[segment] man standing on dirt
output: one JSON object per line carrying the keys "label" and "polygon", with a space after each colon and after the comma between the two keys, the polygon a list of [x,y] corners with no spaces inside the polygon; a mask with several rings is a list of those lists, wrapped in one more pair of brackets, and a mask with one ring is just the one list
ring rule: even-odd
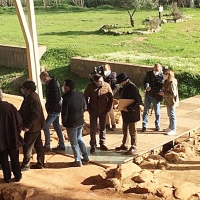
{"label": "man standing on dirt", "polygon": [[11,104],[7,102],[3,101],[3,93],[1,89],[0,90],[0,164],[2,168],[3,172],[4,182],[9,183],[11,179],[11,172],[9,164],[8,157],[10,157],[11,165],[13,173],[15,177],[15,181],[18,182],[20,181],[22,177],[20,165],[19,160],[19,146],[22,146],[22,139],[20,135],[21,131],[23,128],[23,124],[22,119],[16,108]]}
{"label": "man standing on dirt", "polygon": [[99,139],[100,149],[103,150],[107,151],[109,149],[105,146],[106,132],[106,116],[107,114],[110,110],[112,106],[113,100],[113,93],[111,88],[109,84],[105,82],[104,81],[103,76],[96,73],[93,77],[93,82],[88,85],[85,90],[84,94],[86,101],[87,105],[87,109],[89,113],[90,117],[90,144],[91,146],[90,153],[94,153],[97,145],[96,141],[97,123],[98,118],[99,120],[99,126],[100,130]]}
{"label": "man standing on dirt", "polygon": [[40,78],[43,84],[45,84],[46,88],[46,105],[45,103],[46,110],[48,115],[46,119],[46,124],[44,128],[45,139],[44,150],[46,152],[51,150],[50,145],[50,133],[49,128],[52,123],[53,123],[53,126],[57,134],[59,141],[58,146],[54,148],[51,149],[55,151],[60,150],[65,150],[64,138],[62,132],[59,122],[59,117],[61,110],[62,101],[59,81],[53,77],[50,77],[48,73],[46,71],[42,71],[40,75]]}
{"label": "man standing on dirt", "polygon": [[24,157],[22,162],[21,167],[23,171],[26,171],[30,169],[30,158],[31,160],[32,152],[33,148],[35,148],[37,155],[37,163],[31,166],[31,168],[36,169],[42,169],[44,166],[44,151],[41,136],[41,130],[43,129],[45,122],[44,116],[41,103],[38,94],[34,91],[36,91],[36,86],[34,82],[30,80],[28,80],[23,82],[21,89],[22,94],[24,95],[24,99],[20,107],[19,112],[21,114],[23,121],[24,138],[23,153]]}
{"label": "man standing on dirt", "polygon": [[[74,167],[81,167],[82,164],[86,164],[90,161],[89,160],[86,147],[82,137],[82,133],[84,121],[84,113],[86,109],[86,104],[84,96],[80,93],[74,90],[75,84],[73,80],[67,79],[64,83],[62,89],[64,93],[63,97],[62,110],[61,114],[62,118],[62,123],[65,128],[66,126],[68,138],[70,142],[73,152],[75,158],[75,162],[70,163],[69,166]],[[81,153],[83,158],[82,160],[81,158]]]}

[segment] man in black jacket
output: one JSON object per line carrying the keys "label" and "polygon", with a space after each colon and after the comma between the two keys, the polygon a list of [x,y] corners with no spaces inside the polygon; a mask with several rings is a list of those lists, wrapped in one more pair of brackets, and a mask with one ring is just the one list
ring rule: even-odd
{"label": "man in black jacket", "polygon": [[9,183],[11,179],[11,172],[9,164],[8,157],[10,157],[11,165],[13,173],[17,182],[22,178],[21,169],[19,161],[19,148],[22,144],[22,139],[20,135],[20,133],[23,127],[23,124],[22,119],[16,108],[11,104],[7,102],[3,101],[3,93],[1,89],[0,90],[0,164],[2,168],[3,172],[4,180],[5,182]]}
{"label": "man in black jacket", "polygon": [[[62,123],[64,127],[66,127],[69,140],[74,154],[75,160],[75,162],[70,163],[70,166],[75,167],[80,167],[81,165],[89,162],[89,160],[85,144],[82,137],[82,133],[84,121],[84,112],[86,109],[86,104],[84,96],[80,93],[74,90],[74,81],[67,79],[64,83],[62,89],[65,94],[63,96],[62,110],[61,114],[62,118]],[[81,158],[81,153],[83,158],[82,160]]]}
{"label": "man in black jacket", "polygon": [[160,101],[162,101],[162,96],[158,94],[161,93],[164,81],[164,78],[162,70],[162,66],[158,63],[156,63],[153,68],[154,69],[147,72],[143,82],[145,90],[144,107],[142,128],[142,132],[146,132],[146,130],[148,122],[148,115],[151,104],[153,104],[153,106],[155,113],[155,130],[158,131],[160,130]]}
{"label": "man in black jacket", "polygon": [[[142,98],[136,85],[130,81],[128,76],[127,76],[123,73],[122,73],[117,76],[117,84],[120,84],[121,87],[120,92],[120,97],[119,102],[121,98],[122,99],[133,100],[131,101],[134,102],[129,105],[122,108],[121,112],[123,123],[122,127],[123,131],[123,137],[122,144],[120,147],[116,147],[115,150],[119,151],[120,150],[128,150],[126,154],[131,154],[136,152],[137,138],[137,133],[136,122],[140,121],[140,106],[142,103]],[[125,146],[127,139],[128,129],[130,134],[131,142],[131,146],[129,149]]]}
{"label": "man in black jacket", "polygon": [[65,150],[64,139],[61,128],[59,122],[59,117],[61,110],[62,101],[59,81],[53,77],[50,77],[48,73],[46,71],[42,71],[40,75],[40,78],[43,84],[45,84],[46,88],[46,105],[45,103],[46,110],[48,115],[46,119],[46,124],[44,128],[45,140],[44,149],[45,151],[49,151],[51,150],[50,145],[50,133],[49,128],[52,123],[53,123],[53,126],[57,134],[59,141],[58,146],[54,148],[51,149],[55,151],[60,150]]}

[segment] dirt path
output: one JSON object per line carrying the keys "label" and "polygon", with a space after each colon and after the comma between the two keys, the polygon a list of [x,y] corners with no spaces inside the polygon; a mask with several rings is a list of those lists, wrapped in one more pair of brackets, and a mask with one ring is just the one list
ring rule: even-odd
{"label": "dirt path", "polygon": [[[104,183],[98,179],[99,174],[103,172],[104,168],[96,165],[91,164],[77,168],[72,168],[68,167],[68,163],[74,161],[73,158],[53,153],[46,154],[46,161],[47,161],[45,169],[37,170],[32,169],[23,173],[23,177],[20,183],[11,182],[10,184],[4,183],[2,173],[0,173],[0,190],[5,187],[12,186],[16,184],[27,187],[34,188],[35,191],[32,197],[26,198],[29,200],[33,199],[36,200],[62,200],[64,199],[69,200],[73,200],[77,199],[82,200],[86,200],[90,199],[94,200],[98,199],[99,200],[112,200],[135,199],[133,200],[142,199],[150,199],[154,200],[159,198],[148,195],[124,194],[116,192],[113,188],[105,188]],[[176,179],[182,182],[186,182],[187,181],[192,182],[198,185],[200,184],[200,157],[194,155],[187,159],[184,163],[180,164],[174,164],[170,170],[163,171],[159,177],[159,182],[167,183],[171,183]],[[4,100],[11,102],[17,106],[18,108],[21,102],[21,98],[16,98],[13,96],[7,97]],[[33,163],[35,160],[35,154],[32,161]],[[20,160],[22,160],[22,154],[20,154]]]}

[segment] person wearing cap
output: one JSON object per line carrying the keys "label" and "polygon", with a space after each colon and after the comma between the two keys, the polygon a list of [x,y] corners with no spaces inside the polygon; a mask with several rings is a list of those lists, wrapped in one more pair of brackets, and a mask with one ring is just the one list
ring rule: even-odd
{"label": "person wearing cap", "polygon": [[[86,147],[84,141],[82,137],[82,133],[84,121],[84,113],[87,108],[84,96],[81,93],[74,90],[75,86],[75,84],[73,80],[68,79],[64,81],[64,86],[63,84],[62,90],[64,93],[63,98],[61,115],[62,121],[63,126],[66,127],[68,138],[70,142],[72,150],[74,155],[75,161],[69,164],[72,167],[81,167],[83,163],[84,164],[88,164],[89,160]],[[82,155],[83,159],[80,159]]]}
{"label": "person wearing cap", "polygon": [[9,163],[9,156],[10,158],[12,171],[14,175],[16,183],[20,181],[22,177],[21,169],[19,159],[19,147],[23,145],[23,140],[20,134],[23,128],[23,122],[21,117],[15,106],[5,101],[3,101],[3,92],[0,88],[0,142],[0,165],[2,169],[3,173],[4,181],[7,183],[9,183],[11,179],[11,171]]}
{"label": "person wearing cap", "polygon": [[[118,89],[116,83],[117,79],[116,78],[117,74],[111,70],[111,68],[109,64],[105,64],[103,67],[104,71],[104,75],[103,77],[105,82],[109,83],[113,92],[113,96],[114,95],[117,93]],[[115,117],[114,113],[113,106],[112,106],[110,111],[107,113],[106,120],[106,129],[108,130],[115,131],[116,129],[116,124]],[[111,121],[111,125],[110,123]]]}
{"label": "person wearing cap", "polygon": [[151,104],[153,104],[153,108],[155,112],[155,130],[158,131],[160,130],[160,101],[164,100],[163,99],[163,97],[161,94],[164,81],[162,69],[162,66],[158,63],[156,63],[153,68],[153,69],[147,72],[143,82],[145,90],[144,107],[143,117],[142,128],[142,132],[146,132],[148,121],[148,117],[149,111]]}
{"label": "person wearing cap", "polygon": [[163,75],[164,73],[165,75],[165,72],[170,68],[167,66],[162,66]]}
{"label": "person wearing cap", "polygon": [[[115,148],[116,151],[123,150],[127,150],[127,154],[131,154],[135,152],[136,152],[137,140],[137,133],[136,122],[140,121],[140,106],[142,103],[142,98],[136,85],[130,81],[128,75],[127,77],[124,73],[120,73],[117,77],[117,81],[116,84],[120,84],[120,92],[119,90],[120,97],[119,102],[121,98],[122,99],[130,99],[134,100],[133,103],[129,105],[121,110],[122,119],[123,123],[122,128],[123,133],[123,137],[121,146]],[[131,141],[131,146],[128,150],[128,146],[125,146],[127,138],[128,130],[130,135]]]}
{"label": "person wearing cap", "polygon": [[99,74],[95,74],[93,78],[93,82],[89,84],[86,88],[84,92],[84,96],[86,100],[87,108],[90,118],[90,147],[91,145],[90,153],[94,153],[97,145],[96,140],[97,124],[98,118],[99,120],[99,127],[100,131],[99,138],[100,149],[105,151],[109,150],[105,144],[106,134],[106,116],[107,114],[110,110],[112,106],[113,100],[113,93],[111,88],[109,84],[105,82],[104,81],[103,76]]}

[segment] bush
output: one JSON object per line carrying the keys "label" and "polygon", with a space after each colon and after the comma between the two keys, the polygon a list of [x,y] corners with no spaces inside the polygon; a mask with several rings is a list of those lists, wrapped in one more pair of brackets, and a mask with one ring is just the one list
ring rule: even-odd
{"label": "bush", "polygon": [[179,95],[181,98],[182,99],[188,98],[199,94],[200,88],[200,74],[191,73],[187,72],[179,72],[175,74],[178,81]]}

